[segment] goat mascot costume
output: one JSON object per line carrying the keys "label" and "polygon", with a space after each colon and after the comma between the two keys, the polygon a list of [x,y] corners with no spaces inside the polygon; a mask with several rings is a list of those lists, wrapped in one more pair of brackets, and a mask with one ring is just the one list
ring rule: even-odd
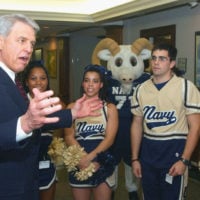
{"label": "goat mascot costume", "polygon": [[133,42],[132,45],[119,45],[113,40],[109,38],[105,38],[98,43],[95,48],[93,52],[92,59],[92,64],[101,65],[100,61],[107,61],[107,70],[111,71],[112,78],[109,81],[109,88],[108,92],[109,100],[115,104],[118,110],[119,114],[119,127],[117,135],[114,143],[112,148],[113,152],[118,164],[123,160],[125,171],[125,177],[126,187],[129,194],[129,200],[135,200],[139,199],[137,194],[138,186],[137,181],[132,172],[131,163],[131,155],[130,132],[131,123],[132,121],[131,104],[130,100],[133,94],[135,87],[139,84],[150,78],[150,74],[144,72],[144,60],[148,60],[151,56],[152,44],[148,40],[144,38],[140,38]]}

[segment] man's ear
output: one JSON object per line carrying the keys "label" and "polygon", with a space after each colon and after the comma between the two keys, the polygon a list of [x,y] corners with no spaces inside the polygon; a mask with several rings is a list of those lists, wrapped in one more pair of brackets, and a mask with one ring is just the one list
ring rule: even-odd
{"label": "man's ear", "polygon": [[175,59],[174,61],[173,59],[170,64],[170,65],[171,70],[174,66],[175,68],[176,63]]}

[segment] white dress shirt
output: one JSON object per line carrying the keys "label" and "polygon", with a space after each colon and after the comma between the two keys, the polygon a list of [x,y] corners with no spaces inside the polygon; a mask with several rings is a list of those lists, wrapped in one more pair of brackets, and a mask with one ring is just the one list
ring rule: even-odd
{"label": "white dress shirt", "polygon": [[[28,136],[29,138],[32,134],[32,132],[28,134],[23,131],[21,125],[21,117],[19,117],[17,123],[16,136],[16,140],[17,142],[27,138]],[[15,73],[7,67],[4,63],[0,61],[0,66],[8,75],[12,80],[15,84]]]}

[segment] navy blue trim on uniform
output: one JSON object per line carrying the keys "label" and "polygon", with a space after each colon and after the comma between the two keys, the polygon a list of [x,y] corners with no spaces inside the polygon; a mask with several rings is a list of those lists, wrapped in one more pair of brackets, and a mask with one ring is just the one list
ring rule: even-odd
{"label": "navy blue trim on uniform", "polygon": [[178,139],[183,138],[184,140],[187,136],[187,133],[181,133],[183,134],[178,133],[174,133],[167,135],[153,135],[146,133],[144,133],[144,137],[145,136],[151,139],[161,139],[166,140],[180,138]]}
{"label": "navy blue trim on uniform", "polygon": [[188,89],[187,80],[186,79],[184,80],[185,86],[184,92],[185,90],[184,99],[184,104],[186,108],[187,106],[187,97]]}
{"label": "navy blue trim on uniform", "polygon": [[196,109],[200,109],[200,107],[196,106],[188,105],[187,102],[188,88],[188,82],[185,78],[184,82],[185,84],[185,90],[184,99],[184,103],[185,107],[190,108]]}
{"label": "navy blue trim on uniform", "polygon": [[131,109],[138,108],[139,106],[138,95],[138,91],[141,85],[142,84],[138,85],[138,86],[135,91],[136,95],[135,95],[137,103],[137,105],[133,106],[131,106]]}
{"label": "navy blue trim on uniform", "polygon": [[105,109],[105,107],[103,105],[103,110],[104,116],[106,120],[107,123],[108,120],[107,115]]}

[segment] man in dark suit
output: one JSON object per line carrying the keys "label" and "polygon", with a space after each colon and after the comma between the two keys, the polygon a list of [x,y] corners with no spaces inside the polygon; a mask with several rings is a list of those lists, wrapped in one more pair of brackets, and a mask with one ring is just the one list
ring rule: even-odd
{"label": "man in dark suit", "polygon": [[55,97],[50,97],[53,95],[53,91],[48,91],[41,93],[38,89],[34,88],[33,91],[35,96],[28,104],[20,93],[15,83],[15,75],[24,70],[31,57],[36,40],[36,35],[39,30],[39,27],[36,22],[23,15],[16,14],[14,15],[6,15],[0,17],[0,97],[0,178],[1,182],[0,187],[0,200],[38,200],[38,186],[37,182],[38,162],[38,151],[40,143],[40,134],[43,130],[60,128],[70,126],[73,120],[73,119],[90,115],[91,116],[96,115],[94,111],[102,106],[100,101],[98,99],[86,100],[84,96],[81,99],[77,100],[75,106],[70,110],[61,110],[61,105],[57,105],[59,98]]}

